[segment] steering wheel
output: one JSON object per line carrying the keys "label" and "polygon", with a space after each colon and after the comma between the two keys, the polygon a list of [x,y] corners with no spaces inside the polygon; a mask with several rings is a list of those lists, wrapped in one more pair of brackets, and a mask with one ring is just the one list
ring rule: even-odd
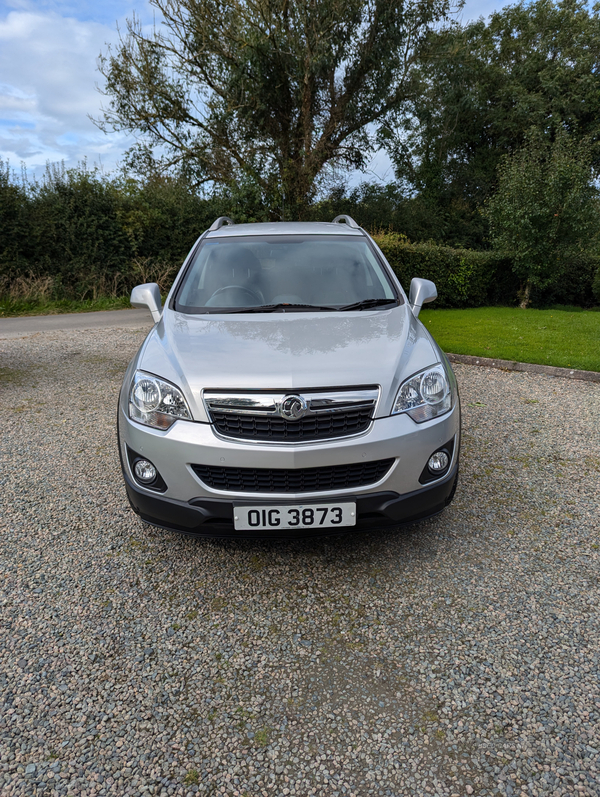
{"label": "steering wheel", "polygon": [[263,295],[258,289],[254,290],[240,285],[229,285],[217,289],[212,295],[206,304],[212,304],[212,306],[218,306],[213,304],[213,300],[219,297],[219,296],[227,291],[232,290],[243,293],[251,297],[251,299],[256,301],[260,304],[264,304],[265,300]]}

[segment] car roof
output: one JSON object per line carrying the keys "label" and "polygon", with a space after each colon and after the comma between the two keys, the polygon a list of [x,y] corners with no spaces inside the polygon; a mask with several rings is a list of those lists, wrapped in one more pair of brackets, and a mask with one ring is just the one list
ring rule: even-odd
{"label": "car roof", "polygon": [[225,225],[214,231],[207,233],[206,238],[215,238],[245,236],[274,235],[309,234],[348,236],[357,236],[362,237],[366,234],[359,228],[353,228],[344,223],[306,222],[269,222],[265,223],[254,223]]}

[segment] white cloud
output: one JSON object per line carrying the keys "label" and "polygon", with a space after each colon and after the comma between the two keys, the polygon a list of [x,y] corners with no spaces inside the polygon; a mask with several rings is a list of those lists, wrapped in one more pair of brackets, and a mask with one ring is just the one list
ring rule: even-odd
{"label": "white cloud", "polygon": [[116,39],[116,27],[62,16],[54,12],[12,11],[0,22],[0,157],[10,159],[14,167],[22,161],[38,173],[48,160],[64,160],[67,165],[73,165],[86,156],[92,163],[101,157],[105,167],[112,168],[130,142],[124,136],[106,135],[97,129],[87,115],[98,117],[102,98],[95,85],[102,80],[95,65],[99,53],[106,49],[105,42]]}

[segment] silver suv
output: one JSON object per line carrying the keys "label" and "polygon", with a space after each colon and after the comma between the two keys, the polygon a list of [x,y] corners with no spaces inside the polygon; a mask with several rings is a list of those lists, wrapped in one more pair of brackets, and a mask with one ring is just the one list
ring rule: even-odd
{"label": "silver suv", "polygon": [[447,358],[417,318],[422,304],[437,298],[434,283],[413,278],[408,298],[375,241],[348,216],[339,216],[331,223],[286,223],[236,224],[222,216],[199,238],[184,263],[162,308],[157,284],[138,285],[131,294],[132,305],[149,308],[156,323],[127,369],[119,400],[118,435],[123,473],[131,506],[146,523],[182,532],[223,537],[282,537],[346,531],[376,526],[395,526],[439,513],[453,498],[458,476],[460,410],[455,377]]}

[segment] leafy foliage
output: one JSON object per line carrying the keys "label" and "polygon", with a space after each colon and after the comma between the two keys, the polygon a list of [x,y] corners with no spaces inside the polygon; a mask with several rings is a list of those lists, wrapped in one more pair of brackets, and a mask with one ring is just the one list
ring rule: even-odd
{"label": "leafy foliage", "polygon": [[404,287],[408,290],[412,277],[421,277],[434,281],[438,291],[438,298],[435,303],[435,307],[473,307],[497,304],[513,304],[516,300],[518,284],[512,273],[511,259],[499,253],[455,249],[430,243],[413,244],[403,236],[392,233],[375,235],[376,241]]}
{"label": "leafy foliage", "polygon": [[[371,183],[364,183],[348,190],[341,187],[332,190],[323,198],[309,206],[306,213],[307,219],[318,221],[330,221],[336,214],[345,213],[352,216],[361,226],[370,231],[389,231],[400,232],[413,241],[439,240],[441,223],[437,213],[433,212],[422,196],[407,196],[398,184],[379,185]],[[450,234],[443,237],[449,241],[449,245],[457,245],[461,248],[477,248],[480,238],[476,235],[465,234],[465,227],[460,210],[457,206],[453,211],[453,222],[456,239]],[[482,228],[484,223],[481,214],[477,211],[477,224]]]}
{"label": "leafy foliage", "polygon": [[107,177],[96,170],[88,170],[85,165],[69,170],[56,166],[49,167],[41,183],[15,183],[5,166],[0,171],[0,246],[0,283],[18,285],[18,279],[26,277],[28,285],[35,285],[39,294],[39,279],[50,278],[44,285],[44,298],[68,298],[85,299],[105,295],[122,295],[140,278],[141,269],[156,276],[175,263],[178,267],[196,239],[230,202],[227,198],[217,197],[210,200],[199,198],[185,183],[167,178],[152,180],[142,185],[130,180]]}
{"label": "leafy foliage", "polygon": [[137,18],[132,18],[118,46],[100,58],[99,67],[105,78],[109,103],[99,124],[106,130],[123,130],[142,134],[140,145],[131,152],[129,162],[141,172],[179,170],[198,184],[211,183],[235,191],[240,184],[254,186],[274,218],[301,218],[327,166],[360,167],[374,144],[369,127],[388,116],[412,91],[412,68],[418,60],[426,34],[448,16],[451,0],[240,0],[229,4],[217,0],[150,0],[162,24],[148,35]]}
{"label": "leafy foliage", "polygon": [[[453,248],[433,243],[412,243],[403,236],[393,233],[380,233],[373,236],[403,285],[408,290],[412,277],[422,277],[435,281],[439,296],[433,307],[462,308],[496,305],[514,305],[518,302],[521,284],[512,255],[501,251],[478,251]],[[562,279],[543,286],[538,285],[532,286],[530,295],[531,305],[538,307],[545,307],[557,304],[587,307],[593,305],[592,282],[600,264],[600,258],[595,253],[574,255],[563,264]]]}
{"label": "leafy foliage", "polygon": [[511,254],[514,272],[522,283],[523,306],[527,306],[532,288],[545,289],[563,282],[573,264],[595,251],[600,233],[600,211],[597,188],[591,184],[591,145],[588,139],[578,141],[560,130],[551,144],[535,127],[527,137],[525,145],[510,157],[506,157],[499,166],[499,187],[494,196],[488,201],[485,213],[490,222],[492,240],[496,248]]}
{"label": "leafy foliage", "polygon": [[[82,166],[73,170],[51,168],[41,183],[16,182],[4,166],[0,171],[0,213],[4,222],[0,227],[0,313],[41,310],[49,304],[83,302],[77,309],[104,297],[121,297],[139,282],[157,281],[164,293],[196,238],[220,215],[231,215],[237,222],[266,219],[266,211],[252,192],[224,192],[208,199],[199,197],[183,180],[156,177],[144,183],[121,177],[106,176]],[[364,185],[347,193],[342,191],[310,206],[307,215],[316,220],[329,221],[340,212],[350,213],[366,228],[371,230],[406,289],[415,275],[435,280],[440,296],[436,306],[459,307],[515,303],[520,280],[513,270],[513,258],[501,252],[462,250],[429,243],[414,243],[389,228],[423,230],[417,214],[395,189]],[[588,305],[591,300],[591,282],[600,262],[597,257],[583,253],[569,258],[564,269],[565,278],[544,288],[533,288],[532,300],[535,304],[562,303]]]}
{"label": "leafy foliage", "polygon": [[532,126],[550,143],[562,129],[578,139],[585,137],[589,142],[590,165],[596,175],[600,169],[600,18],[598,5],[592,9],[581,0],[538,0],[518,3],[492,15],[487,23],[482,19],[462,27],[458,24],[429,35],[427,58],[423,58],[418,71],[419,88],[411,100],[398,110],[395,125],[382,126],[381,140],[391,151],[400,181],[411,191],[416,191],[439,227],[435,239],[481,247],[485,242],[486,229],[477,211],[497,187],[497,168],[503,157],[522,147]]}
{"label": "leafy foliage", "polygon": [[598,264],[593,282],[592,288],[593,294],[600,305],[600,264]]}
{"label": "leafy foliage", "polygon": [[0,269],[3,263],[18,261],[21,245],[26,233],[24,207],[27,200],[22,186],[16,184],[11,175],[9,165],[0,160]]}

